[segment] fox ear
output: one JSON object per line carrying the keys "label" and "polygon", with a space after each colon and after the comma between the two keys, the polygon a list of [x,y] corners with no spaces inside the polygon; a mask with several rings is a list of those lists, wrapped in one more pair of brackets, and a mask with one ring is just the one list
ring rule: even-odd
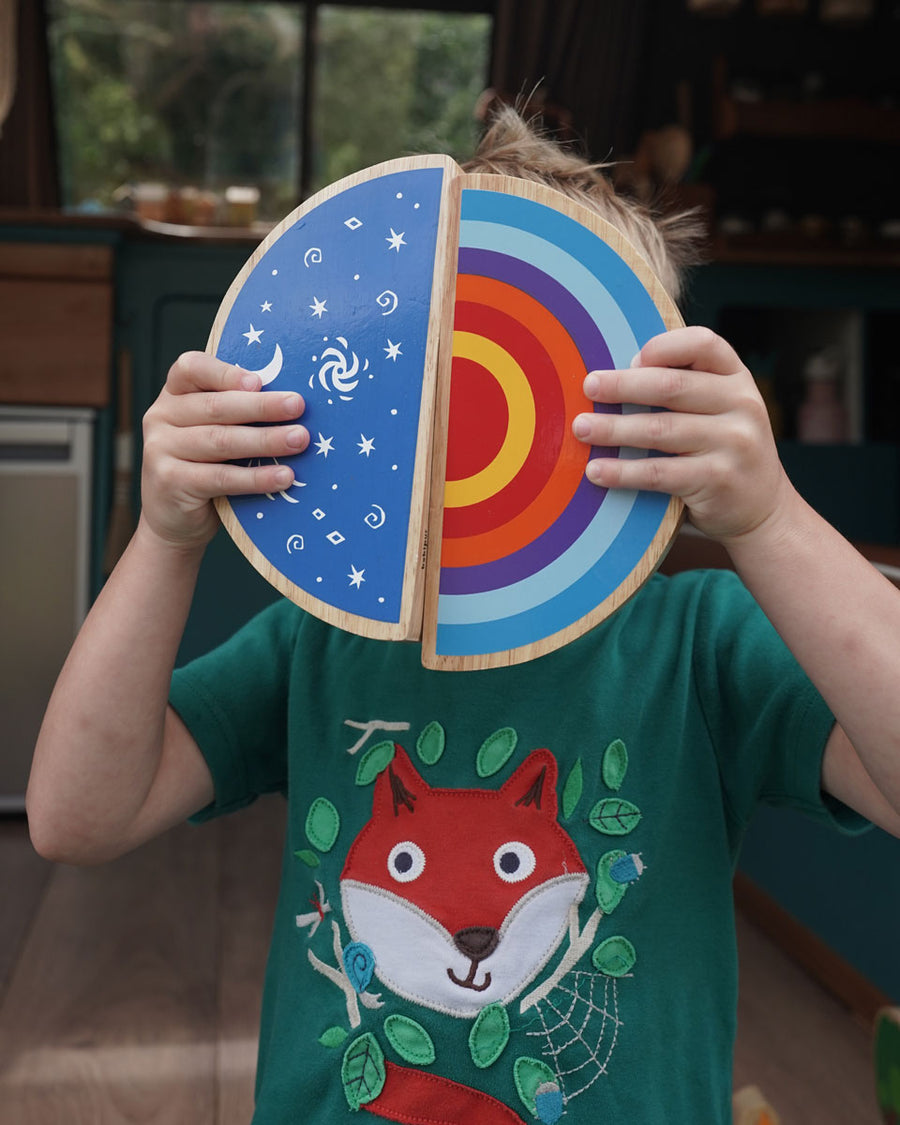
{"label": "fox ear", "polygon": [[558,806],[556,788],[558,772],[556,760],[548,749],[540,749],[532,752],[501,788],[501,792],[511,799],[514,805],[524,807],[531,806],[553,819],[557,818]]}
{"label": "fox ear", "polygon": [[414,767],[407,754],[399,744],[395,744],[394,758],[379,774],[376,780],[373,802],[373,816],[377,813],[390,816],[398,816],[405,811],[414,812],[416,802],[421,793],[431,789]]}

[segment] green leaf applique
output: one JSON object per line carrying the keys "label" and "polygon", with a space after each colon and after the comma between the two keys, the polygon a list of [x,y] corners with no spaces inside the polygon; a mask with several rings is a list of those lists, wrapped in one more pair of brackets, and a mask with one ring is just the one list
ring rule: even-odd
{"label": "green leaf applique", "polygon": [[308,849],[301,850],[298,850],[293,853],[295,857],[299,859],[308,866],[312,868],[318,867],[320,862],[319,858],[313,852]]}
{"label": "green leaf applique", "polygon": [[625,857],[626,853],[620,850],[612,850],[605,853],[598,862],[595,889],[596,897],[599,905],[604,914],[610,914],[620,902],[624,895],[627,888],[627,884],[615,881],[610,874],[610,869],[616,861]]}
{"label": "green leaf applique", "polygon": [[330,1048],[336,1048],[343,1044],[348,1036],[347,1032],[344,1028],[337,1026],[332,1026],[322,1033],[318,1040],[321,1045]]}
{"label": "green leaf applique", "polygon": [[444,729],[436,720],[426,726],[417,740],[416,747],[419,758],[427,765],[435,765],[444,752],[446,738]]}
{"label": "green leaf applique", "polygon": [[597,970],[609,976],[620,977],[630,972],[636,961],[636,952],[631,942],[620,934],[608,938],[595,948],[592,957],[592,963]]}
{"label": "green leaf applique", "polygon": [[628,754],[624,742],[620,739],[615,739],[605,750],[602,763],[602,778],[607,787],[617,792],[626,776],[628,764]]}
{"label": "green leaf applique", "polygon": [[394,1050],[406,1061],[419,1065],[428,1065],[434,1062],[436,1056],[434,1044],[428,1032],[414,1019],[398,1014],[394,1014],[385,1018],[384,1027],[385,1033]]}
{"label": "green leaf applique", "polygon": [[563,818],[568,820],[574,812],[581,798],[583,790],[583,768],[580,756],[571,768],[564,786],[561,801]]}
{"label": "green leaf applique", "polygon": [[537,1116],[535,1098],[538,1088],[546,1083],[557,1085],[557,1078],[555,1072],[546,1064],[539,1060],[525,1056],[517,1057],[514,1067],[514,1078],[517,1091],[522,1102],[533,1116]]}
{"label": "green leaf applique", "polygon": [[340,827],[340,816],[336,808],[331,801],[323,797],[319,797],[314,800],[307,815],[305,826],[306,836],[310,843],[321,852],[328,852],[333,846],[337,838]]}
{"label": "green leaf applique", "polygon": [[518,738],[517,732],[511,728],[501,728],[488,737],[479,749],[476,758],[476,771],[480,777],[484,778],[494,775],[506,764],[516,747]]}
{"label": "green leaf applique", "polygon": [[365,753],[358,766],[355,781],[358,786],[364,786],[373,782],[376,778],[391,762],[395,753],[395,747],[393,742],[386,740],[375,744]]}
{"label": "green leaf applique", "polygon": [[620,798],[606,798],[598,801],[589,814],[589,822],[594,829],[607,835],[624,836],[631,832],[641,820],[641,812],[635,805]]}
{"label": "green leaf applique", "polygon": [[341,1072],[341,1077],[346,1098],[352,1110],[357,1110],[362,1106],[375,1100],[381,1092],[386,1078],[386,1071],[383,1053],[373,1033],[366,1033],[353,1041],[344,1053]]}
{"label": "green leaf applique", "polygon": [[486,1069],[495,1063],[507,1045],[510,1034],[509,1018],[505,1008],[500,1004],[494,1003],[483,1008],[474,1022],[469,1035],[469,1046],[472,1059],[478,1068]]}

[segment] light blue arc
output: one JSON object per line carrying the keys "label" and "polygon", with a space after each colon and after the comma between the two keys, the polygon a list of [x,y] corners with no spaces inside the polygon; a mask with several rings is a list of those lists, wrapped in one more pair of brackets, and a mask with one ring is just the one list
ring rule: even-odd
{"label": "light blue arc", "polygon": [[658,530],[668,508],[669,497],[663,494],[641,493],[641,503],[633,505],[622,531],[610,545],[605,555],[578,580],[546,603],[504,618],[470,624],[437,624],[436,652],[446,655],[478,655],[514,649],[544,639],[583,617],[615,591],[635,568],[635,544],[648,544]]}
{"label": "light blue arc", "polygon": [[535,266],[554,279],[580,303],[594,322],[603,326],[603,336],[616,367],[627,367],[640,346],[625,315],[608,290],[590,270],[566,251],[527,231],[495,222],[463,219],[460,225],[461,245],[466,248],[498,252]]}
{"label": "light blue arc", "polygon": [[636,491],[610,490],[587,527],[565,552],[539,571],[505,588],[467,594],[447,594],[439,596],[438,611],[438,624],[459,625],[480,624],[528,611],[550,601],[580,579],[602,558],[621,531],[639,495]]}

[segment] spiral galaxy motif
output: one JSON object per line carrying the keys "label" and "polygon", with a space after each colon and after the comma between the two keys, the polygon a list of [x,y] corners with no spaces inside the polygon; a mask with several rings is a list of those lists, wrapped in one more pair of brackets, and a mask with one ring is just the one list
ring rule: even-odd
{"label": "spiral galaxy motif", "polygon": [[[587,482],[583,472],[590,456],[647,456],[644,450],[590,450],[570,434],[574,416],[593,407],[582,391],[584,377],[589,370],[627,366],[643,343],[666,328],[663,317],[635,271],[598,234],[565,213],[526,196],[472,188],[462,194],[436,649],[438,655],[455,656],[500,652],[538,643],[581,620],[614,592],[642,560],[668,509],[669,497],[654,494],[603,490]],[[639,408],[593,406],[594,410],[634,410]]]}

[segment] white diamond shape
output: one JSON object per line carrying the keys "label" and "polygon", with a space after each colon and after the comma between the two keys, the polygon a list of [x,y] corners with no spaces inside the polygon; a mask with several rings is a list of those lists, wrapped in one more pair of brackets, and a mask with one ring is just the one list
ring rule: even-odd
{"label": "white diamond shape", "polygon": [[313,517],[320,521],[324,518],[326,513],[320,508],[315,508],[312,512]]}
{"label": "white diamond shape", "polygon": [[354,216],[344,221],[344,225],[351,230],[355,230],[361,227],[364,223],[356,217]]}
{"label": "white diamond shape", "polygon": [[345,541],[345,537],[338,531],[334,530],[326,536],[326,539],[334,545],[337,545]]}

